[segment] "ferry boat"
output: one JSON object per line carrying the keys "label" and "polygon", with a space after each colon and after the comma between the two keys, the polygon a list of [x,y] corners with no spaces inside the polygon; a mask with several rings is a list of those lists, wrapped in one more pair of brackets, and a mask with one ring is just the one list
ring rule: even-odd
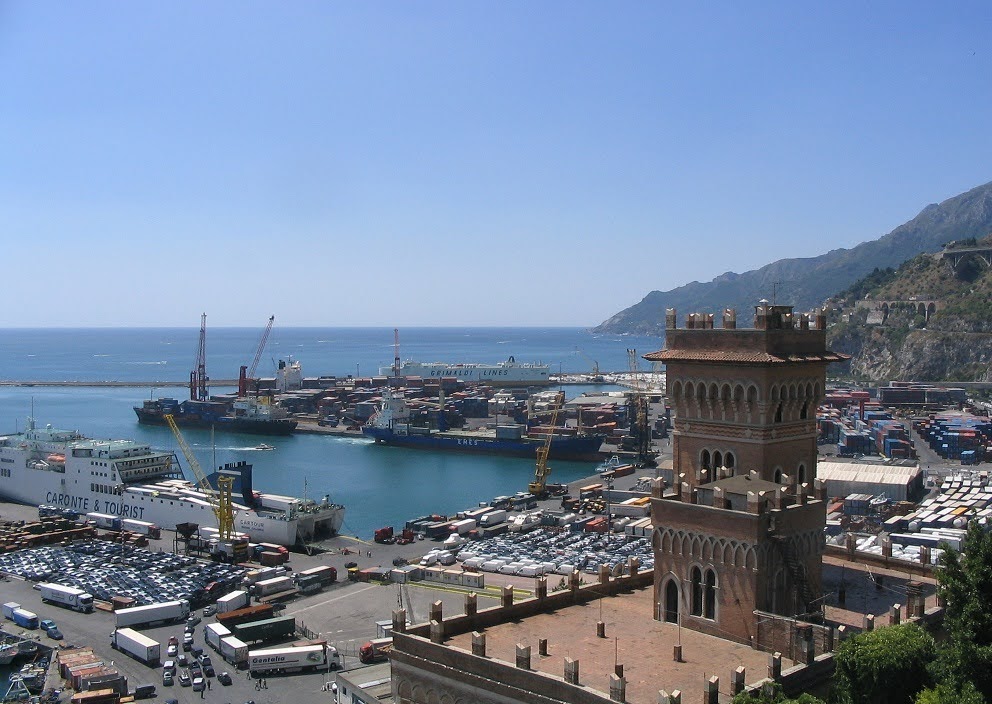
{"label": "ferry boat", "polygon": [[[410,410],[404,397],[387,389],[383,394],[383,399],[378,410],[363,428],[363,434],[381,444],[421,449],[446,450],[474,453],[490,453],[535,458],[537,450],[548,440],[545,435],[525,435],[519,425],[499,427],[494,430],[465,431],[461,430],[435,430],[409,424]],[[603,435],[592,434],[554,435],[550,443],[549,459],[574,460],[600,460],[601,456],[599,451],[605,439]]]}
{"label": "ferry boat", "polygon": [[166,425],[165,415],[171,414],[179,427],[212,428],[218,431],[224,431],[268,435],[290,435],[296,428],[299,422],[289,418],[285,410],[255,397],[245,397],[234,400],[233,404],[223,401],[202,401],[188,400],[180,402],[171,398],[162,398],[145,401],[142,406],[133,407],[140,424]]}
{"label": "ferry boat", "polygon": [[[148,445],[129,440],[94,440],[73,431],[37,427],[30,417],[24,432],[0,436],[0,499],[30,505],[52,505],[84,513],[97,512],[149,522],[171,529],[182,523],[195,523],[203,527],[217,527],[217,521],[208,496],[195,484],[186,480],[175,454],[153,449]],[[234,482],[232,492],[236,531],[247,534],[254,542],[268,542],[289,546],[321,539],[338,533],[344,518],[345,507],[330,502],[326,495],[320,502],[255,491],[252,485],[252,465],[246,462],[224,464],[208,478],[215,488],[218,476],[231,476]]]}
{"label": "ferry boat", "polygon": [[[550,365],[537,363],[517,363],[512,355],[508,360],[494,364],[473,363],[453,364],[438,362],[420,362],[409,360],[402,362],[399,369],[399,377],[441,378],[456,378],[469,383],[483,383],[495,386],[533,386],[550,384]],[[390,367],[380,367],[379,375],[392,376],[397,371]]]}

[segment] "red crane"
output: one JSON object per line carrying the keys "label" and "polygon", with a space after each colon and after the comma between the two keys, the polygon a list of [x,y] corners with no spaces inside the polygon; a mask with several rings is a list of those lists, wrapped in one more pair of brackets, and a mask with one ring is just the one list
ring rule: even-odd
{"label": "red crane", "polygon": [[239,380],[239,388],[238,393],[239,397],[243,397],[247,395],[249,382],[254,380],[256,371],[268,337],[274,322],[274,314],[269,319],[258,345],[255,356],[250,368],[243,365],[240,367]]}
{"label": "red crane", "polygon": [[207,384],[208,378],[205,371],[205,357],[206,313],[201,314],[201,323],[199,335],[199,341],[196,362],[194,370],[190,374],[190,399],[196,401],[204,401],[208,399]]}

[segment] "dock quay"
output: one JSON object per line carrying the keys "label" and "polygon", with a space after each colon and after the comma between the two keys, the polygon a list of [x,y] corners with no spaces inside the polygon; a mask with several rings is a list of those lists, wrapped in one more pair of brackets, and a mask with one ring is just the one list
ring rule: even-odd
{"label": "dock quay", "polygon": [[[163,388],[170,387],[185,388],[189,386],[189,381],[131,381],[109,380],[64,380],[60,381],[42,380],[0,380],[0,387],[58,387],[99,388],[103,387],[114,388]],[[211,386],[218,387],[237,387],[237,380],[211,380]]]}

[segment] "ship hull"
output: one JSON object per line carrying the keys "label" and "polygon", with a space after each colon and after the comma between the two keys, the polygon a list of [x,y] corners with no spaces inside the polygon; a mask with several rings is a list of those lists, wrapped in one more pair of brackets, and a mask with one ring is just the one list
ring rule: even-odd
{"label": "ship hull", "polygon": [[[537,438],[505,439],[466,433],[450,433],[432,432],[428,434],[409,434],[397,433],[391,429],[365,426],[362,433],[381,444],[429,450],[502,455],[535,458],[537,450],[544,444],[544,440]],[[580,435],[553,438],[548,459],[590,461],[597,461],[603,458],[599,450],[605,438],[597,435]]]}
{"label": "ship hull", "polygon": [[[217,519],[206,496],[198,487],[174,474],[161,474],[169,455],[153,451],[140,445],[129,455],[128,450],[134,443],[123,441],[33,442],[21,435],[0,437],[0,500],[34,506],[45,504],[73,510],[81,514],[94,512],[155,523],[162,528],[173,530],[181,523],[195,523],[202,527],[217,527]],[[246,534],[255,542],[269,542],[289,546],[333,535],[339,531],[344,519],[345,507],[327,502],[318,504],[252,490],[251,466],[246,463],[233,463],[220,468],[219,473],[238,477],[242,501],[234,500],[235,529]],[[121,482],[112,476],[115,463],[124,469],[133,464],[158,468],[158,476],[142,481]],[[122,443],[126,445],[121,454],[110,457],[106,448]],[[291,504],[304,506],[291,512],[285,509]]]}
{"label": "ship hull", "polygon": [[[286,436],[294,432],[298,424],[296,420],[282,419],[244,419],[225,416],[216,418],[205,418],[199,415],[177,414],[173,417],[179,427],[211,429],[222,431],[261,435]],[[167,425],[164,414],[145,410],[139,407],[134,407],[139,423],[151,425]]]}

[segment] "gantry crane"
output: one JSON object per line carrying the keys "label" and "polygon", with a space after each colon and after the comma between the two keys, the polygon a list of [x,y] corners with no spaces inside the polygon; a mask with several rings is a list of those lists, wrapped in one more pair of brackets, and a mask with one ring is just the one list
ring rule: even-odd
{"label": "gantry crane", "polygon": [[207,384],[208,380],[205,370],[205,357],[206,315],[204,312],[201,316],[201,322],[197,356],[194,368],[190,375],[190,399],[196,401],[204,401],[208,399]]}
{"label": "gantry crane", "polygon": [[260,340],[252,363],[250,368],[243,365],[240,367],[239,378],[239,388],[238,393],[239,397],[245,397],[248,393],[248,389],[249,383],[255,382],[255,374],[266,343],[274,322],[274,314],[269,319]]}
{"label": "gantry crane", "polygon": [[192,450],[187,444],[171,414],[165,414],[164,418],[171,429],[192,471],[201,490],[206,496],[217,519],[220,543],[231,543],[234,532],[234,517],[232,497],[233,477],[227,476],[219,476],[217,482],[219,486],[216,490],[211,486]]}
{"label": "gantry crane", "polygon": [[537,450],[537,455],[534,481],[529,484],[529,492],[535,496],[544,496],[547,491],[547,479],[551,472],[551,468],[548,464],[548,459],[550,452],[558,415],[564,404],[565,398],[563,392],[559,392],[555,397],[549,431],[544,443]]}

